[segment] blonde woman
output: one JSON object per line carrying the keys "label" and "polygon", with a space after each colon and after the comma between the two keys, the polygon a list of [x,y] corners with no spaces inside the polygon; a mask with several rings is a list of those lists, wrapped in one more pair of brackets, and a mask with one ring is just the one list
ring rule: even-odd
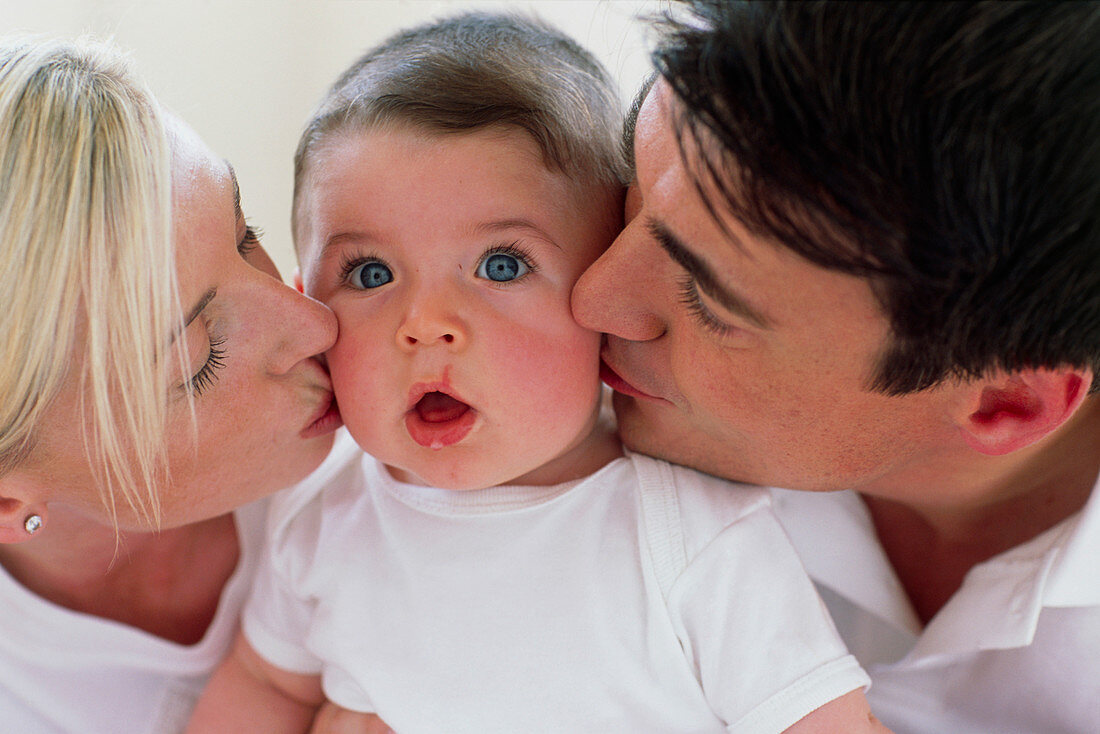
{"label": "blonde woman", "polygon": [[284,285],[242,214],[233,171],[180,122],[164,114],[115,51],[101,45],[0,40],[0,721],[3,732],[38,733],[167,734],[181,730],[206,676],[226,651],[252,571],[263,508],[252,502],[303,477],[323,460],[339,421],[326,371],[314,356],[332,344],[336,326],[330,312]]}

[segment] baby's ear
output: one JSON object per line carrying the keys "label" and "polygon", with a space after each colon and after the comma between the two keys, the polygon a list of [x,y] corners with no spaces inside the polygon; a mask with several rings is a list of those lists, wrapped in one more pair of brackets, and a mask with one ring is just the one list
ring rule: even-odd
{"label": "baby's ear", "polygon": [[990,377],[975,381],[955,419],[967,444],[976,451],[989,455],[1007,454],[1030,445],[1051,434],[1065,423],[1084,402],[1093,376],[1088,369],[1058,368],[1015,371],[1010,373],[999,372]]}
{"label": "baby's ear", "polygon": [[292,276],[292,280],[294,288],[300,293],[304,293],[303,281],[301,275],[300,267],[295,267]]}

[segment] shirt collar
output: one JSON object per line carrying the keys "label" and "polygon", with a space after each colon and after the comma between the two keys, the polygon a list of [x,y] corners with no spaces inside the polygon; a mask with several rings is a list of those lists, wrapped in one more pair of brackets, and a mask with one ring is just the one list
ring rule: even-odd
{"label": "shirt collar", "polygon": [[1097,570],[1097,564],[1100,559],[1100,476],[1086,505],[1078,515],[1069,519],[1065,542],[1059,555],[1053,562],[1043,601],[1046,606],[1061,607],[1100,606],[1100,574]]}
{"label": "shirt collar", "polygon": [[1025,646],[1033,640],[1042,607],[1100,606],[1100,574],[1096,573],[1096,559],[1100,557],[1100,480],[1083,510],[1033,539],[972,568],[959,591],[923,630],[875,536],[869,513],[854,492],[816,493],[773,489],[776,510],[813,579],[893,625],[921,636],[912,654],[921,656],[972,649],[998,649]]}
{"label": "shirt collar", "polygon": [[1026,646],[1033,640],[1045,599],[1053,566],[1075,521],[1074,516],[1025,543],[973,567],[966,576],[961,587],[926,627],[913,652],[917,656],[972,650],[1007,649]]}
{"label": "shirt collar", "polygon": [[[1004,649],[1028,645],[1032,642],[1042,609],[1046,607],[1077,607],[1100,606],[1100,575],[1096,571],[1096,561],[1100,556],[1100,479],[1084,508],[1080,511],[1026,543],[1011,549],[971,569],[962,587],[946,608],[931,621],[918,648],[935,643],[935,647],[963,645],[967,635],[977,649]],[[978,629],[974,620],[982,620]]]}

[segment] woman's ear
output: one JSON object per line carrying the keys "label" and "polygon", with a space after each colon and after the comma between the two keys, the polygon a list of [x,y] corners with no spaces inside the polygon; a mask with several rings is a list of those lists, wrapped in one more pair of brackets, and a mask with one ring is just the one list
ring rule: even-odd
{"label": "woman's ear", "polygon": [[295,289],[300,293],[304,294],[304,290],[300,267],[295,267],[292,276],[292,282]]}
{"label": "woman's ear", "polygon": [[[33,505],[16,498],[0,495],[0,544],[11,543],[18,543],[30,539],[44,526],[46,517],[45,505]],[[4,488],[0,487],[0,493]]]}
{"label": "woman's ear", "polygon": [[968,399],[955,419],[967,444],[976,451],[989,455],[1007,454],[1033,444],[1060,428],[1085,401],[1093,376],[1091,371],[1086,369],[1060,368],[1024,370],[1009,373],[999,372],[990,377],[973,381]]}
{"label": "woman's ear", "polygon": [[37,478],[18,468],[0,476],[0,543],[18,543],[30,539],[44,527],[47,518],[46,497]]}

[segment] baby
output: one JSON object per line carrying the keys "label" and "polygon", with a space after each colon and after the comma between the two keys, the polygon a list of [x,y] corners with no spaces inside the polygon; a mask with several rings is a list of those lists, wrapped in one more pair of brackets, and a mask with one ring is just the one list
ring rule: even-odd
{"label": "baby", "polygon": [[369,52],[340,77],[307,127],[296,154],[294,228],[301,266],[299,288],[334,309],[340,336],[326,358],[347,430],[319,472],[276,500],[269,522],[269,553],[243,618],[243,636],[204,696],[190,731],[304,732],[324,699],[351,712],[374,712],[398,732],[595,732],[872,731],[862,689],[869,682],[838,637],[761,490],[737,486],[623,450],[600,414],[599,335],[577,326],[570,312],[570,288],[621,228],[623,164],[619,147],[620,106],[600,64],[563,34],[536,21],[501,15],[467,14],[401,33]]}

